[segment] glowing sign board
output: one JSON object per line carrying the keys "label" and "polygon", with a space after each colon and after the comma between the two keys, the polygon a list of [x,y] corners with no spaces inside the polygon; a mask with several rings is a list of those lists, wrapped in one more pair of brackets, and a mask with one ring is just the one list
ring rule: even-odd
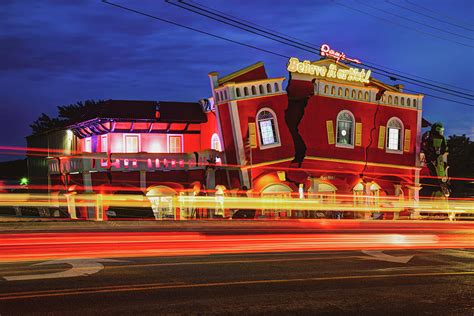
{"label": "glowing sign board", "polygon": [[346,55],[342,52],[338,52],[331,49],[328,44],[323,44],[320,49],[320,55],[324,57],[330,57],[334,59],[338,62],[341,60],[344,60],[360,64],[361,63],[359,60],[346,57]]}
{"label": "glowing sign board", "polygon": [[330,64],[329,67],[312,64],[307,60],[301,62],[298,58],[292,57],[288,63],[287,70],[291,72],[311,75],[313,76],[331,78],[348,81],[351,81],[363,83],[369,83],[369,79],[371,74],[371,70],[360,69],[354,68],[341,68],[334,64]]}

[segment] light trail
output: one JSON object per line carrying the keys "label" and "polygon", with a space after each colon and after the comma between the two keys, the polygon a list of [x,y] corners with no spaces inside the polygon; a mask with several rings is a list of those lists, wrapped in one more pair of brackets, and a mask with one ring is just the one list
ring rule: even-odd
{"label": "light trail", "polygon": [[[437,214],[464,214],[469,217],[474,215],[474,202],[470,200],[441,200],[423,199],[417,201],[388,197],[358,196],[338,196],[332,201],[327,201],[307,198],[303,199],[288,197],[243,197],[225,196],[222,203],[217,200],[215,196],[176,195],[172,197],[171,201],[173,208],[184,209],[196,208],[203,209],[239,209],[262,210],[266,212],[287,211],[332,211],[355,212],[384,212],[399,213],[407,210]],[[131,194],[74,194],[75,203],[76,207],[96,207],[100,202],[102,207],[126,207],[130,208],[139,207],[151,207],[150,197]],[[67,197],[63,195],[56,195],[33,193],[0,193],[0,206],[35,207],[61,207],[67,209],[68,205]]]}
{"label": "light trail", "polygon": [[[189,256],[219,254],[294,252],[355,250],[420,249],[453,248],[474,248],[474,223],[468,223],[445,225],[436,222],[408,223],[396,223],[397,233],[386,228],[391,226],[383,222],[363,223],[351,222],[352,226],[340,221],[330,221],[325,227],[316,222],[311,232],[291,232],[279,231],[263,233],[258,227],[247,227],[246,233],[240,233],[230,230],[219,232],[212,230],[208,232],[100,232],[32,233],[1,234],[0,242],[0,261],[3,262],[73,258],[101,258],[167,256]],[[294,229],[312,227],[303,222],[288,222],[284,225]]]}

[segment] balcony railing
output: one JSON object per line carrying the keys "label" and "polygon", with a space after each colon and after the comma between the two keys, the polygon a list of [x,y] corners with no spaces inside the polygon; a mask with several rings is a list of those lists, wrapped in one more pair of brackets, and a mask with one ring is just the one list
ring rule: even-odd
{"label": "balcony railing", "polygon": [[210,164],[220,164],[222,157],[222,153],[212,150],[209,150],[196,153],[115,153],[108,155],[105,153],[85,153],[81,155],[52,158],[48,159],[48,169],[50,174],[71,174],[89,172],[124,171],[155,171],[190,170],[203,169]]}

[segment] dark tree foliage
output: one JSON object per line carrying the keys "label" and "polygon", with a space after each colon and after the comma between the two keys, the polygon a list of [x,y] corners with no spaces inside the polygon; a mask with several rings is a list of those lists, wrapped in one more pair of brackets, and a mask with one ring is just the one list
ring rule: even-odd
{"label": "dark tree foliage", "polygon": [[452,192],[451,196],[460,198],[473,197],[474,195],[474,188],[473,181],[468,179],[474,178],[474,142],[464,135],[461,136],[453,135],[447,140],[449,151],[448,159],[449,171],[449,176],[456,178],[465,178],[460,180],[451,180],[451,184]]}
{"label": "dark tree foliage", "polygon": [[453,177],[474,177],[474,143],[464,134],[461,136],[453,135],[449,137],[448,142],[447,140],[449,151],[448,159],[449,171],[449,175]]}
{"label": "dark tree foliage", "polygon": [[81,120],[86,120],[94,117],[98,105],[105,102],[101,100],[97,101],[91,100],[87,100],[85,101],[80,101],[74,104],[66,105],[62,106],[58,106],[58,117],[51,118],[46,113],[42,113],[40,117],[34,121],[30,126],[32,128],[33,134],[37,134],[51,130],[67,126],[77,122]]}

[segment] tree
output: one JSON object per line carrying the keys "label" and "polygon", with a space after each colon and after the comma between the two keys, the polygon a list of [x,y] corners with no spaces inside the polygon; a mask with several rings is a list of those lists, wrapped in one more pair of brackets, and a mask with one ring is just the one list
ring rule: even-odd
{"label": "tree", "polygon": [[99,105],[105,102],[101,100],[97,101],[91,100],[87,100],[85,101],[80,101],[75,104],[66,105],[57,107],[58,111],[58,117],[52,118],[44,113],[30,125],[34,134],[45,132],[50,130],[67,126],[77,122],[81,120],[86,120],[94,117]]}
{"label": "tree", "polygon": [[[460,136],[454,135],[449,136],[448,142],[447,140],[449,153],[448,157],[449,173],[449,177],[466,178],[474,179],[474,142],[464,135]],[[452,180],[451,183],[453,197],[472,197],[474,194],[474,187],[472,186],[473,180],[461,179],[463,180]]]}

